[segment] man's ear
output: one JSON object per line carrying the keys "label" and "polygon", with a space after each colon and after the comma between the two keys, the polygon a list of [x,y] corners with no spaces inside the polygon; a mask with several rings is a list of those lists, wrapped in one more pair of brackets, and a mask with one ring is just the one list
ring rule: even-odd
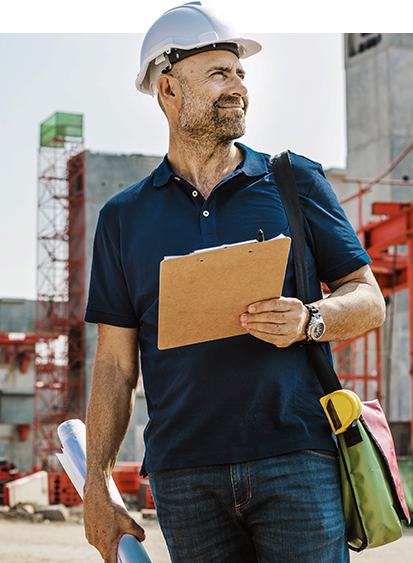
{"label": "man's ear", "polygon": [[178,87],[179,83],[177,79],[173,77],[166,74],[162,74],[157,81],[157,86],[158,92],[164,104],[174,103],[173,98],[176,98],[176,94],[174,90]]}

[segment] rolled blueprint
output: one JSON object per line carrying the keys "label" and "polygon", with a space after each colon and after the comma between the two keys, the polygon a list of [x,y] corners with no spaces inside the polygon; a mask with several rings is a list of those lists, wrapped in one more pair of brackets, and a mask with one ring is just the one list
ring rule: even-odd
{"label": "rolled blueprint", "polygon": [[[83,498],[83,488],[86,476],[86,434],[84,422],[76,419],[72,419],[61,424],[58,428],[58,435],[62,444],[62,453],[57,453],[56,455],[68,475],[81,498]],[[142,544],[133,536],[129,534],[124,534],[121,539],[118,546],[117,563],[151,563],[151,562]],[[109,489],[112,500],[125,508],[122,498],[112,478],[110,478]]]}

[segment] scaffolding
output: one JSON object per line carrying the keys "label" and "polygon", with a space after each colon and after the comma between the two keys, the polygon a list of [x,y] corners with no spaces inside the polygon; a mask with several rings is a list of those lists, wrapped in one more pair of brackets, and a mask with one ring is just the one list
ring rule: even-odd
{"label": "scaffolding", "polygon": [[56,431],[59,424],[69,418],[84,418],[84,338],[83,327],[84,293],[84,187],[83,115],[56,113],[43,123],[40,128],[38,203],[37,297],[35,320],[35,329],[38,340],[35,357],[34,426],[34,465],[51,472],[57,469],[56,453],[60,448]]}

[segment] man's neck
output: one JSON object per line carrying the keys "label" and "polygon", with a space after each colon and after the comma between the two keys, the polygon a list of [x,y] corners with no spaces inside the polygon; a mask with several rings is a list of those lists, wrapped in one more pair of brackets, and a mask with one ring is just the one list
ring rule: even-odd
{"label": "man's neck", "polygon": [[168,155],[168,160],[171,167],[174,172],[189,182],[207,199],[214,188],[222,179],[235,170],[236,166],[243,160],[243,154],[241,149],[235,146],[234,142],[230,141],[225,144],[220,143],[215,145],[198,143],[184,143],[171,140]]}

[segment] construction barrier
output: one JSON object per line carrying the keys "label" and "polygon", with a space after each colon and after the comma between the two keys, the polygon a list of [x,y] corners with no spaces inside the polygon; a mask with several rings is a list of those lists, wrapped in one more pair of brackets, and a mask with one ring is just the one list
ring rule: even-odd
{"label": "construction barrier", "polygon": [[134,462],[116,462],[112,475],[114,481],[121,495],[130,495],[136,497],[139,510],[146,509],[155,509],[153,498],[151,492],[150,493],[149,481],[147,477],[142,477],[139,473],[141,468],[141,464]]}
{"label": "construction barrier", "polygon": [[37,505],[47,505],[49,502],[49,493],[48,474],[44,471],[40,471],[29,475],[9,482],[4,485],[4,504],[11,507],[15,506],[20,503],[29,503]]}
{"label": "construction barrier", "polygon": [[48,473],[49,487],[49,504],[62,504],[66,506],[73,506],[81,504],[82,500],[76,490],[70,479],[66,473]]}

